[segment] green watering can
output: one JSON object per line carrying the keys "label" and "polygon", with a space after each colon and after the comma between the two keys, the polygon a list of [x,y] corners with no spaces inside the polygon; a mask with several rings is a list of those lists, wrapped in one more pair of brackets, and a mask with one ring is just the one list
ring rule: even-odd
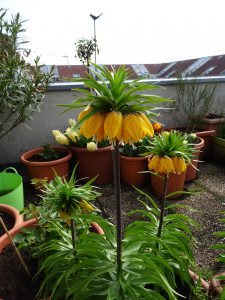
{"label": "green watering can", "polygon": [[[6,204],[12,206],[16,208],[20,211],[24,209],[24,201],[23,186],[23,182],[22,177],[18,174],[16,169],[12,167],[10,167],[1,172],[0,173],[0,203],[2,204]],[[13,171],[13,173],[11,172],[6,172],[9,170]]]}

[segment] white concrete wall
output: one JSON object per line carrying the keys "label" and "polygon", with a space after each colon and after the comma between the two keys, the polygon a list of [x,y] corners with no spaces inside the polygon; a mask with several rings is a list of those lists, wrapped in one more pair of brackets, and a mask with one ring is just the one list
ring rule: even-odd
{"label": "white concrete wall", "polygon": [[[54,138],[51,133],[52,129],[58,129],[62,131],[68,127],[68,122],[69,118],[76,118],[77,120],[78,111],[72,111],[59,115],[64,110],[56,105],[69,103],[77,97],[79,93],[70,90],[66,91],[48,91],[41,107],[41,112],[35,112],[32,116],[33,120],[26,123],[32,129],[30,129],[23,124],[16,128],[1,140],[0,141],[0,164],[18,162],[22,153],[35,147],[40,146],[46,143],[56,144]],[[153,91],[150,93],[160,95],[163,97],[174,98],[176,94],[175,85],[168,85],[163,89]],[[162,111],[158,120],[168,127],[174,125],[173,117],[169,114],[164,114]],[[220,85],[218,92],[218,98],[222,107],[225,107],[225,83]]]}

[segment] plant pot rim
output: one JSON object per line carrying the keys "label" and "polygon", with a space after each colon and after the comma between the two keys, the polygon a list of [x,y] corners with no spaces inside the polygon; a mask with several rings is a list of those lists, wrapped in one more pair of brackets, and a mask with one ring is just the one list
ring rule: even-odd
{"label": "plant pot rim", "polygon": [[209,118],[208,119],[207,117],[203,119],[203,123],[211,124],[215,124],[225,122],[225,118],[223,117]]}
{"label": "plant pot rim", "polygon": [[129,157],[122,154],[120,154],[120,158],[124,160],[138,160],[139,161],[144,160],[148,160],[150,156],[151,155],[148,155],[143,157],[139,156],[141,157]]}
{"label": "plant pot rim", "polygon": [[61,152],[64,152],[68,154],[62,158],[50,161],[41,162],[41,161],[36,162],[27,160],[34,155],[42,151],[43,149],[43,147],[37,147],[23,153],[20,158],[22,163],[29,166],[41,166],[39,165],[46,166],[50,166],[60,164],[72,158],[72,153],[67,147],[59,146],[51,146],[52,148]]}
{"label": "plant pot rim", "polygon": [[[15,221],[14,227],[9,230],[9,233],[12,237],[14,234],[14,233],[21,224],[23,224],[23,215],[20,214],[19,210],[16,209],[16,208],[9,205],[4,204],[0,204],[0,211],[2,211],[8,213]],[[2,250],[9,242],[9,240],[7,235],[6,233],[0,236],[0,254]]]}
{"label": "plant pot rim", "polygon": [[100,147],[95,150],[96,151],[90,151],[86,149],[88,148],[84,147],[70,146],[70,148],[72,151],[83,152],[88,153],[103,152],[111,150],[113,150],[113,147],[112,146]]}
{"label": "plant pot rim", "polygon": [[197,136],[199,140],[199,143],[195,144],[195,148],[197,149],[201,149],[204,145],[204,139],[199,136]]}

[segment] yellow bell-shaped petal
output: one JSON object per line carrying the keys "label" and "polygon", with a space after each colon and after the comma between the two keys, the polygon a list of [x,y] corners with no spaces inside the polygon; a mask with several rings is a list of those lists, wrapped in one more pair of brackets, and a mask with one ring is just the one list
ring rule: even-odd
{"label": "yellow bell-shaped petal", "polygon": [[79,203],[80,206],[84,211],[89,212],[93,211],[94,210],[93,206],[88,203],[87,201],[83,200],[81,200],[83,201]]}
{"label": "yellow bell-shaped petal", "polygon": [[153,137],[154,133],[154,129],[148,118],[143,113],[139,113],[138,115],[144,123],[144,124],[146,128],[146,135],[152,137]]}
{"label": "yellow bell-shaped petal", "polygon": [[128,124],[129,120],[128,119],[128,115],[127,115],[125,116],[124,116],[123,120],[122,131],[121,138],[125,144],[128,144],[131,139],[131,137],[127,129],[129,125]]}
{"label": "yellow bell-shaped petal", "polygon": [[186,163],[184,159],[179,157],[173,157],[172,160],[174,165],[174,169],[175,173],[178,173],[179,174],[186,171],[187,164]]}
{"label": "yellow bell-shaped petal", "polygon": [[98,130],[97,131],[95,137],[96,135],[96,141],[102,142],[101,141],[106,138],[104,128],[105,114],[102,113],[101,116],[102,114],[102,119],[101,124]]}
{"label": "yellow bell-shaped petal", "polygon": [[173,163],[171,158],[167,157],[162,157],[160,160],[160,162],[158,166],[158,172],[156,173],[168,174],[172,172],[173,173],[175,172],[174,169]]}
{"label": "yellow bell-shaped petal", "polygon": [[121,129],[123,121],[123,117],[121,112],[111,111],[106,116],[104,124],[104,128],[105,134],[108,138],[113,139],[115,139],[119,133],[121,136]]}
{"label": "yellow bell-shaped petal", "polygon": [[78,117],[78,121],[82,120],[85,116],[93,110],[92,107],[88,106],[84,109],[84,110],[79,113]]}
{"label": "yellow bell-shaped petal", "polygon": [[80,128],[80,134],[86,137],[86,138],[90,138],[94,136],[98,131],[100,127],[104,121],[104,116],[102,113],[98,112],[97,112],[83,123]]}
{"label": "yellow bell-shaped petal", "polygon": [[152,171],[158,172],[158,166],[160,162],[160,158],[159,157],[155,155],[155,156],[152,157],[149,162],[148,166],[149,170],[154,170]]}
{"label": "yellow bell-shaped petal", "polygon": [[144,123],[140,117],[139,118],[138,114],[131,113],[131,114],[126,115],[124,119],[122,133],[122,137],[125,137],[126,140],[132,140],[133,142],[137,142],[142,138],[146,136],[146,127]]}

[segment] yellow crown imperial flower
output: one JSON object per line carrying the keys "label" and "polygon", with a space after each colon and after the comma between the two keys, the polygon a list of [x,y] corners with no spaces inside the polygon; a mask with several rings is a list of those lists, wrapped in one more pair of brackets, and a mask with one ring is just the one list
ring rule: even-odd
{"label": "yellow crown imperial flower", "polygon": [[182,173],[186,171],[187,165],[184,159],[179,157],[173,157],[172,159],[174,167],[175,173],[179,173],[178,174]]}
{"label": "yellow crown imperial flower", "polygon": [[162,157],[154,156],[153,159],[152,157],[148,166],[150,170],[154,170],[157,173],[166,174],[175,173],[173,162],[171,158],[164,156],[166,157]]}
{"label": "yellow crown imperial flower", "polygon": [[123,121],[123,117],[121,112],[111,111],[106,116],[104,124],[104,128],[105,134],[108,138],[112,139],[119,138],[121,137],[121,133]]}
{"label": "yellow crown imperial flower", "polygon": [[141,117],[137,114],[132,113],[130,114],[125,115],[123,123],[122,134],[122,138],[125,143],[128,143],[129,141],[136,142],[140,141],[140,140],[147,135],[145,134],[149,132],[144,122]]}
{"label": "yellow crown imperial flower", "polygon": [[101,127],[104,122],[105,118],[105,115],[102,113],[98,112],[96,113],[85,121],[81,126],[80,129],[80,134],[86,137],[86,138],[90,138],[94,136],[98,131],[100,127]]}
{"label": "yellow crown imperial flower", "polygon": [[80,207],[85,211],[90,212],[94,210],[93,206],[88,203],[87,201],[83,200],[81,200],[83,201],[79,203]]}
{"label": "yellow crown imperial flower", "polygon": [[68,225],[71,225],[71,219],[69,215],[64,211],[61,210],[59,213],[61,219],[65,221]]}
{"label": "yellow crown imperial flower", "polygon": [[80,121],[89,113],[93,110],[90,106],[87,106],[86,108],[79,113],[78,117],[78,121]]}
{"label": "yellow crown imperial flower", "polygon": [[148,118],[147,118],[145,114],[141,113],[138,114],[138,115],[144,123],[146,127],[146,135],[152,137],[153,137],[154,133],[154,129]]}
{"label": "yellow crown imperial flower", "polygon": [[93,142],[89,142],[88,144],[87,142],[87,150],[91,152],[95,151],[97,148],[97,144]]}

